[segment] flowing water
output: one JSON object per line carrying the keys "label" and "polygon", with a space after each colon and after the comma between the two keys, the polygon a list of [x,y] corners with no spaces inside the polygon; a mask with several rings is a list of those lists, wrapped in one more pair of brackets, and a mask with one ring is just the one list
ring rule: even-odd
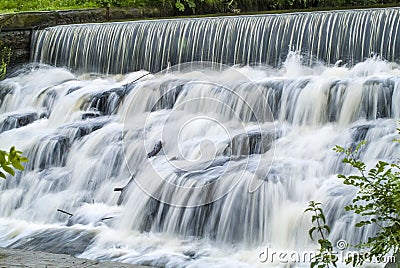
{"label": "flowing water", "polygon": [[[110,260],[164,267],[284,267],[284,261],[259,259],[266,250],[298,252],[315,249],[316,245],[308,238],[311,216],[303,213],[310,199],[323,202],[328,222],[332,229],[330,239],[335,242],[341,239],[352,245],[375,233],[375,227],[355,228],[356,217],[342,208],[353,199],[356,189],[342,184],[335,174],[355,172],[341,163],[341,157],[331,149],[336,145],[353,146],[365,139],[368,143],[359,155],[369,166],[379,159],[396,161],[400,146],[395,143],[397,120],[400,116],[400,67],[396,62],[399,52],[397,38],[399,9],[381,10],[263,16],[67,26],[51,28],[36,32],[33,59],[41,62],[24,66],[0,83],[0,147],[5,149],[15,144],[30,160],[24,171],[0,183],[0,246],[71,254],[91,259]],[[162,151],[149,159],[147,155],[160,140]],[[148,72],[161,69],[167,63],[181,63],[157,74]],[[353,65],[327,64],[341,59]],[[371,52],[382,54],[388,61],[376,56],[365,58]],[[308,262],[298,262],[293,267],[308,267]],[[183,63],[194,60],[215,60],[211,62]],[[287,51],[288,45],[296,45],[296,51]],[[216,35],[211,44],[205,36]],[[336,29],[348,25],[340,35]],[[241,64],[229,67],[218,63]],[[52,67],[44,63],[72,68]],[[370,34],[360,34],[360,27]],[[360,39],[353,45],[353,35]],[[194,57],[202,50],[204,57]],[[58,209],[74,214],[69,216]]]}
{"label": "flowing water", "polygon": [[221,63],[230,65],[243,64],[279,66],[284,62],[289,51],[294,50],[303,52],[308,56],[303,59],[309,64],[321,60],[326,63],[335,63],[339,60],[352,64],[363,61],[375,53],[390,61],[400,61],[400,8],[306,13],[297,13],[284,15],[223,17],[200,19],[187,19],[114,23],[59,26],[36,32],[33,39],[34,50],[32,54],[32,60],[68,67],[86,72],[123,73],[144,69],[155,73],[169,66],[186,62],[205,61]]}

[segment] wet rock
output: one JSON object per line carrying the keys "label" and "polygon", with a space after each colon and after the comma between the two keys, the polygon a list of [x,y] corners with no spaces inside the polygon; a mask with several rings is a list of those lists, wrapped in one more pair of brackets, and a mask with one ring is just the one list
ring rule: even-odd
{"label": "wet rock", "polygon": [[94,118],[101,116],[101,113],[97,111],[87,111],[89,112],[84,112],[81,117],[83,121],[84,120]]}
{"label": "wet rock", "polygon": [[225,154],[229,153],[235,156],[242,156],[256,154],[263,154],[268,151],[271,147],[272,142],[277,139],[277,133],[271,132],[248,132],[250,133],[245,133],[234,136],[230,144],[230,152],[226,151]]}
{"label": "wet rock", "polygon": [[47,89],[42,92],[40,97],[42,97],[42,102],[41,104],[43,108],[45,108],[49,115],[50,115],[50,111],[54,110],[53,109],[53,106],[57,98],[58,94],[57,90],[48,88],[50,89]]}
{"label": "wet rock", "polygon": [[274,118],[278,118],[280,110],[280,106],[282,94],[284,86],[285,81],[270,81],[260,84],[260,85],[263,89],[264,95],[267,101],[272,113],[274,117]]}
{"label": "wet rock", "polygon": [[63,254],[77,255],[82,253],[94,238],[95,234],[87,231],[77,230],[64,228],[62,229],[51,229],[40,232],[24,238],[13,243],[8,247],[19,249],[29,250],[44,251],[52,253]]}
{"label": "wet rock", "polygon": [[85,103],[81,109],[83,110],[96,111],[102,115],[107,115],[116,114],[117,110],[119,104],[122,100],[125,95],[129,92],[131,88],[127,85],[128,86],[111,89],[94,95],[90,97],[88,102]]}
{"label": "wet rock", "polygon": [[82,118],[86,121],[80,121],[65,125],[57,129],[57,133],[67,136],[69,139],[70,143],[85,136],[90,134],[95,131],[100,129],[109,122],[108,118],[91,119],[101,115],[97,112],[90,112],[82,114]]}
{"label": "wet rock", "polygon": [[13,129],[22,127],[27,125],[31,123],[40,118],[44,117],[44,114],[38,115],[37,113],[31,112],[33,113],[16,114],[10,115],[5,118],[0,124],[0,133]]}
{"label": "wet rock", "polygon": [[11,85],[4,83],[0,83],[0,108],[1,106],[2,105],[4,100],[7,95],[12,94],[12,93],[14,89]]}
{"label": "wet rock", "polygon": [[359,126],[351,128],[351,136],[355,144],[359,143],[360,141],[364,140],[368,132],[374,126],[368,125],[362,125],[360,126]]}
{"label": "wet rock", "polygon": [[175,80],[171,80],[173,81],[169,81],[163,82],[160,86],[161,96],[153,106],[151,109],[151,112],[164,109],[172,109],[176,101],[184,86],[185,81]]}
{"label": "wet rock", "polygon": [[26,169],[29,170],[37,169],[41,170],[52,167],[59,166],[64,166],[67,158],[70,146],[70,140],[67,136],[59,135],[53,136],[48,136],[44,138],[36,144],[27,152],[27,156],[30,160],[27,165]]}
{"label": "wet rock", "polygon": [[365,82],[363,86],[363,93],[361,103],[360,113],[360,117],[363,117],[369,120],[371,119],[392,117],[392,99],[394,88],[395,82],[389,79],[382,79],[380,80],[376,79],[372,79]]}
{"label": "wet rock", "polygon": [[72,93],[80,89],[82,87],[77,86],[79,87],[73,87],[69,89],[68,90],[66,94],[67,95]]}
{"label": "wet rock", "polygon": [[77,258],[70,255],[64,254],[57,254],[39,251],[25,250],[18,249],[0,248],[0,267],[23,267],[27,268],[48,267],[66,267],[85,268],[89,267],[98,268],[139,268],[145,266],[141,266],[130,264],[114,262],[103,262],[92,260]]}
{"label": "wet rock", "polygon": [[338,80],[333,82],[329,89],[328,93],[327,110],[327,121],[330,122],[335,122],[339,119],[340,113],[344,100],[345,94],[347,87],[347,81]]}
{"label": "wet rock", "polygon": [[196,252],[192,250],[187,250],[189,251],[184,251],[183,253],[184,255],[189,257],[193,259],[195,259],[196,253]]}

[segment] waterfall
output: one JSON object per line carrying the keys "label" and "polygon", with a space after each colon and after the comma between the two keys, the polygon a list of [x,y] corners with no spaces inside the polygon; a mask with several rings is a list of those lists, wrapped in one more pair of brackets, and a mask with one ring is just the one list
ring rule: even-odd
{"label": "waterfall", "polygon": [[290,50],[297,50],[308,56],[304,58],[308,65],[320,61],[333,64],[342,59],[343,63],[356,64],[376,53],[386,60],[400,62],[400,42],[399,38],[400,20],[400,8],[385,9],[357,10],[330,12],[297,13],[281,15],[263,15],[228,17],[160,20],[99,24],[93,24],[58,26],[36,31],[33,38],[33,61],[71,68],[87,72],[114,73],[125,73],[143,69],[156,72],[166,68],[169,64],[174,65],[187,62],[200,61],[218,62],[229,65],[265,65],[278,66],[286,60],[286,56]]}
{"label": "waterfall", "polygon": [[[25,171],[0,182],[0,246],[71,254],[91,259],[110,260],[162,267],[262,267],[266,266],[283,267],[282,263],[262,263],[259,259],[260,248],[299,251],[316,249],[316,245],[307,237],[311,222],[309,215],[303,213],[310,199],[322,202],[332,231],[329,238],[335,243],[341,238],[351,245],[365,240],[378,230],[373,226],[355,228],[358,217],[342,209],[354,198],[356,188],[344,185],[337,177],[338,173],[350,174],[355,171],[341,164],[341,157],[331,149],[336,145],[353,146],[363,139],[369,142],[360,152],[360,158],[370,166],[378,160],[396,161],[400,145],[395,143],[397,120],[400,116],[400,67],[396,62],[397,45],[398,9],[391,9],[203,19],[169,20],[52,27],[35,33],[33,60],[43,62],[26,65],[0,83],[0,148],[17,147],[30,159]],[[340,60],[353,64],[333,65],[316,62],[309,64],[310,59],[319,59],[328,63]],[[161,141],[162,149],[151,158],[147,155]],[[188,62],[157,73],[164,65]],[[381,55],[368,57],[372,51]],[[70,212],[72,217],[56,210]],[[297,51],[287,51],[292,45]],[[301,267],[308,263],[296,263]]]}

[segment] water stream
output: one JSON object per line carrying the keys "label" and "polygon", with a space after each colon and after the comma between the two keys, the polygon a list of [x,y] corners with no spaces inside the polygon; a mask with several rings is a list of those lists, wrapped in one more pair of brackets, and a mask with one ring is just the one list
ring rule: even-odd
{"label": "water stream", "polygon": [[[36,46],[32,58],[43,63],[33,63],[20,68],[0,83],[0,148],[18,147],[30,160],[24,171],[0,183],[0,246],[71,254],[85,258],[118,261],[162,267],[285,267],[280,260],[260,262],[260,254],[267,246],[272,252],[314,250],[317,246],[309,238],[310,216],[303,213],[310,199],[323,202],[328,222],[332,229],[330,239],[335,242],[341,239],[352,245],[377,232],[374,227],[355,228],[356,217],[342,208],[353,199],[356,189],[342,184],[335,174],[354,172],[341,164],[341,157],[331,149],[336,145],[352,146],[365,139],[368,143],[359,155],[369,166],[379,159],[396,161],[400,146],[395,143],[397,120],[400,116],[400,67],[396,62],[399,50],[397,36],[399,9],[289,15],[199,19],[52,27],[35,33]],[[353,45],[350,31],[361,33],[355,24],[371,34],[357,34],[361,41]],[[147,155],[160,140],[162,144],[161,152],[149,159]],[[308,262],[298,262],[293,267],[308,267]],[[156,74],[169,61],[172,67]],[[347,64],[328,64],[343,59]],[[338,34],[335,38],[326,35],[326,31]],[[295,51],[289,51],[289,45],[297,44]],[[313,35],[305,32],[313,24]],[[325,41],[315,42],[318,33]],[[210,41],[203,35],[217,36]],[[195,57],[199,51],[205,52],[202,57]],[[372,52],[384,55],[367,57]],[[72,217],[56,209],[72,213]],[[170,33],[179,30],[176,38]],[[214,52],[203,48],[211,46]]]}

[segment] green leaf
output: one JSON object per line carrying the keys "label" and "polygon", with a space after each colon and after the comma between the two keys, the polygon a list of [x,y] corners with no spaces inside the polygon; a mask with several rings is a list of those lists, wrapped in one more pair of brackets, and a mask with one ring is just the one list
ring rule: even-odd
{"label": "green leaf", "polygon": [[359,142],[354,151],[354,152],[358,152],[361,147],[367,144],[367,141],[365,140],[363,140]]}
{"label": "green leaf", "polygon": [[318,262],[316,261],[314,261],[310,263],[310,267],[312,268],[316,266]]}
{"label": "green leaf", "polygon": [[184,5],[180,2],[178,0],[175,4],[175,5],[178,10],[183,12],[185,9]]}
{"label": "green leaf", "polygon": [[320,212],[319,217],[322,221],[324,224],[326,221],[325,216],[322,211],[322,209],[320,209],[321,214]]}
{"label": "green leaf", "polygon": [[7,154],[5,151],[0,150],[0,165],[1,165],[6,162],[6,158],[5,158]]}
{"label": "green leaf", "polygon": [[315,215],[313,215],[312,218],[312,222],[313,222],[317,221],[318,217]]}
{"label": "green leaf", "polygon": [[12,161],[12,163],[13,167],[19,170],[23,171],[24,169],[24,168],[19,161]]}
{"label": "green leaf", "polygon": [[312,241],[313,239],[314,241],[313,234],[313,233],[316,229],[315,225],[314,227],[312,227],[309,231],[309,235]]}
{"label": "green leaf", "polygon": [[196,6],[196,5],[193,1],[185,0],[190,8],[194,9]]}
{"label": "green leaf", "polygon": [[11,175],[14,176],[15,175],[15,171],[10,167],[8,166],[4,166],[2,167],[4,171],[5,171]]}
{"label": "green leaf", "polygon": [[332,149],[335,151],[339,153],[341,153],[345,151],[346,150],[342,147],[337,145]]}

